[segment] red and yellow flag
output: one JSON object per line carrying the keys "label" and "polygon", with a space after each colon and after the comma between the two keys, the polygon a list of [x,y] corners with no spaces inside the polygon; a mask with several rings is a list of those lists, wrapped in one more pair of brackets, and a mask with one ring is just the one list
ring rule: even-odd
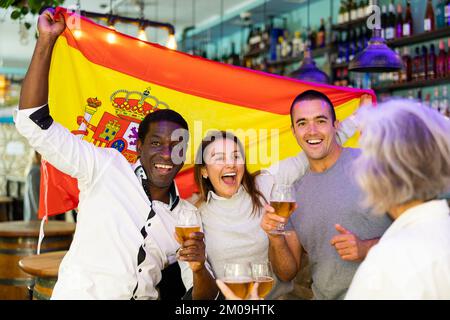
{"label": "red and yellow flag", "polygon": [[[293,79],[223,64],[175,51],[122,34],[82,17],[79,24],[69,24],[54,48],[49,79],[50,90],[49,103],[52,117],[66,127],[74,134],[100,147],[112,147],[118,149],[131,163],[137,160],[136,146],[138,125],[145,115],[159,108],[171,108],[180,113],[188,122],[190,129],[190,148],[185,165],[177,177],[177,184],[182,197],[188,197],[195,189],[192,173],[194,153],[205,133],[210,129],[233,130],[246,145],[247,157],[254,157],[247,163],[251,172],[298,153],[299,148],[290,130],[290,106],[294,98],[303,91],[313,89],[321,91],[328,96],[335,106],[338,119],[344,119],[358,109],[360,97],[364,94],[371,94],[375,100],[374,92],[304,82]],[[41,182],[41,203],[39,216],[57,214],[78,207],[78,191],[76,181],[47,165],[46,170],[48,185],[45,193]],[[56,14],[62,14],[66,21],[74,17],[64,9],[59,7]],[[356,135],[346,145],[356,145]]]}

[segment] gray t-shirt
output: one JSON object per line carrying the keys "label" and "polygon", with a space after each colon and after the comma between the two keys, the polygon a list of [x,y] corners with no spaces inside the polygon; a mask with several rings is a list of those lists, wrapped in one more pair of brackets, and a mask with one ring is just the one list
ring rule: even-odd
{"label": "gray t-shirt", "polygon": [[295,184],[297,209],[291,217],[290,224],[295,230],[302,245],[309,257],[313,283],[312,287],[315,299],[343,299],[354,275],[360,263],[342,260],[334,247],[330,244],[330,240],[338,233],[335,228],[335,224],[339,224],[363,240],[379,238],[389,226],[391,222],[387,215],[377,216],[362,207],[361,202],[363,196],[362,191],[357,185],[351,170],[354,161],[360,153],[359,149],[344,148],[337,162],[325,172],[317,173],[309,171]]}

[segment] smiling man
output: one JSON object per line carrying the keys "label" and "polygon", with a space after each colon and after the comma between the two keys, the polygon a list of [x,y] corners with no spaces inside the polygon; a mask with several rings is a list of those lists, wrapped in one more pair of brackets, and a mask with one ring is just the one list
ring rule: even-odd
{"label": "smiling man", "polygon": [[371,214],[369,208],[361,208],[362,192],[356,184],[350,168],[360,153],[359,149],[344,148],[337,141],[337,133],[340,125],[336,118],[334,108],[327,96],[319,92],[310,90],[300,94],[293,102],[291,108],[292,131],[299,145],[303,150],[308,161],[309,168],[295,184],[297,209],[290,218],[290,226],[295,231],[286,236],[270,234],[270,230],[275,229],[278,223],[286,223],[287,219],[273,214],[274,210],[269,205],[261,224],[264,230],[268,233],[270,244],[269,254],[276,273],[282,280],[289,281],[295,277],[299,269],[302,251],[308,252],[311,269],[313,294],[316,299],[339,299],[343,298],[360,263],[392,222],[385,217]]}
{"label": "smiling man", "polygon": [[[51,299],[138,299],[179,298],[192,286],[192,282],[210,279],[209,274],[204,265],[204,252],[203,233],[193,233],[190,240],[191,261],[197,260],[203,264],[197,268],[193,279],[185,283],[185,288],[180,286],[181,281],[176,252],[179,246],[174,237],[176,218],[183,210],[195,207],[180,199],[174,179],[183,165],[188,138],[188,125],[181,115],[171,110],[160,110],[150,113],[140,124],[138,134],[139,138],[137,148],[140,158],[133,166],[115,149],[99,148],[74,136],[67,129],[52,120],[47,102],[48,96],[48,77],[53,47],[58,37],[64,29],[64,20],[57,21],[51,10],[46,10],[39,18],[38,26],[39,34],[31,64],[23,83],[18,111],[16,117],[16,128],[42,156],[59,170],[76,178],[80,192],[78,219],[73,241],[60,266],[57,282]],[[193,298],[208,298],[210,293],[199,291],[206,286],[197,286],[198,290],[193,292]],[[187,263],[179,263],[187,274],[191,272]],[[56,109],[65,106],[51,106]]]}

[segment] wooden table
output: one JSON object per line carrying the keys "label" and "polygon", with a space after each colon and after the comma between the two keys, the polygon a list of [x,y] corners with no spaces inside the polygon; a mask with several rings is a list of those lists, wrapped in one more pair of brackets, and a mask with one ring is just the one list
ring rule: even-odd
{"label": "wooden table", "polygon": [[[5,222],[0,223],[0,300],[24,300],[29,299],[29,288],[33,286],[34,280],[32,276],[22,271],[19,267],[19,261],[24,258],[36,254],[40,227],[40,221],[33,221],[27,222],[21,221]],[[41,245],[41,253],[60,251],[69,249],[75,228],[75,224],[61,221],[50,221],[44,224],[45,237]]]}
{"label": "wooden table", "polygon": [[25,272],[35,277],[35,284],[33,290],[33,300],[50,300],[54,286],[57,280],[59,268],[61,262],[67,251],[59,251],[57,252],[46,253],[39,255],[35,255],[24,258],[19,261],[19,267]]}

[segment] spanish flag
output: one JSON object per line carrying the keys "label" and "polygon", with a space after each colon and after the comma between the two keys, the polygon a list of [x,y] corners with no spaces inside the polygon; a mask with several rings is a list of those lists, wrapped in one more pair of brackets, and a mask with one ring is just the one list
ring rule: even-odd
{"label": "spanish flag", "polygon": [[[231,130],[242,140],[246,147],[248,166],[252,172],[290,156],[296,155],[300,150],[290,130],[290,105],[296,96],[306,90],[319,90],[328,96],[335,106],[338,119],[343,120],[358,108],[362,94],[371,94],[375,100],[374,92],[304,82],[293,79],[220,63],[179,52],[125,35],[70,12],[63,8],[57,8],[56,13],[64,16],[67,27],[56,43],[52,59],[49,83],[49,104],[52,117],[76,135],[100,147],[116,148],[132,163],[137,160],[136,143],[139,122],[149,113],[162,108],[170,108],[180,113],[188,122],[190,129],[190,147],[185,165],[176,179],[182,197],[189,197],[195,189],[193,178],[194,153],[205,133],[210,129]],[[43,167],[39,216],[59,214],[77,207],[78,202],[77,180],[63,174],[48,164]],[[346,143],[351,146],[357,143],[356,135]],[[77,23],[66,23],[78,18]]]}

